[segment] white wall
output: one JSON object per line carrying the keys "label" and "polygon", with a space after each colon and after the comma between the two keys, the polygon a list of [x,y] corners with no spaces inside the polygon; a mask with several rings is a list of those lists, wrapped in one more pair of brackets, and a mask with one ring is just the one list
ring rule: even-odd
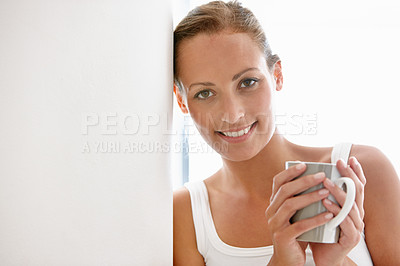
{"label": "white wall", "polygon": [[[172,265],[172,202],[168,152],[153,147],[169,142],[169,135],[165,133],[166,114],[170,113],[172,102],[171,91],[172,85],[172,21],[169,1],[162,0],[138,1],[107,0],[99,1],[37,0],[1,0],[0,8],[0,265]],[[96,149],[98,143],[104,146]]]}

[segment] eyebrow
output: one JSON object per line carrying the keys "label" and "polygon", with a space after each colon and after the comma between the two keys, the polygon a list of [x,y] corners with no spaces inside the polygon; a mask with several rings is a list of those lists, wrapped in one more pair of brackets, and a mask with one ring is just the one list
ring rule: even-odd
{"label": "eyebrow", "polygon": [[[253,68],[248,68],[238,73],[233,76],[232,81],[234,81],[236,80],[245,73],[252,70],[258,70],[258,68],[252,67]],[[190,90],[192,86],[198,85],[207,86],[215,86],[215,84],[210,82],[195,82],[197,83],[193,83],[189,86],[188,90]]]}
{"label": "eyebrow", "polygon": [[258,68],[252,67],[253,68],[248,68],[238,73],[233,76],[232,81],[234,81],[240,77],[240,76],[249,71],[254,70],[258,70]]}
{"label": "eyebrow", "polygon": [[192,86],[198,85],[207,86],[215,86],[215,84],[210,82],[196,82],[198,83],[193,83],[189,86],[188,90],[190,90]]}

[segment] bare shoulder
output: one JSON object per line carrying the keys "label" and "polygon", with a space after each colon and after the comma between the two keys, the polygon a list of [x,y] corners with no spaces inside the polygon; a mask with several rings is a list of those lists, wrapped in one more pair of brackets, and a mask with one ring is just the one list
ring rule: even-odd
{"label": "bare shoulder", "polygon": [[200,265],[204,266],[204,260],[200,253],[198,252],[197,247],[195,231],[192,214],[191,201],[189,192],[186,188],[182,188],[175,191],[173,195],[173,257],[174,265],[193,265],[195,266]]}
{"label": "bare shoulder", "polygon": [[361,145],[353,145],[351,153],[359,162],[363,170],[366,179],[364,207],[365,211],[365,227],[366,241],[375,265],[400,265],[400,245],[398,240],[400,237],[400,229],[397,224],[400,219],[400,180],[392,164],[382,151],[374,147]]}
{"label": "bare shoulder", "polygon": [[181,211],[181,208],[187,209],[188,206],[191,210],[190,204],[191,206],[190,199],[190,194],[188,190],[184,187],[181,188],[173,192],[173,198],[174,210]]}
{"label": "bare shoulder", "polygon": [[370,163],[378,162],[382,162],[384,160],[388,160],[386,156],[377,148],[372,146],[362,145],[352,145],[351,154],[349,155],[354,156],[356,156],[359,161],[362,160],[367,161]]}
{"label": "bare shoulder", "polygon": [[373,182],[390,182],[398,183],[399,179],[395,170],[392,164],[385,154],[377,148],[372,146],[360,145],[353,145],[350,156],[354,156],[360,163],[363,169],[365,175],[368,181]]}
{"label": "bare shoulder", "polygon": [[[392,164],[382,151],[375,147],[363,145],[353,145],[350,156],[354,156],[359,162],[363,170],[367,182],[365,188],[366,196],[370,195],[375,197],[369,197],[365,199],[365,204],[376,203],[378,198],[383,199],[384,196],[393,193],[398,193],[400,188],[400,180]],[[393,197],[392,201],[400,197],[400,193]]]}

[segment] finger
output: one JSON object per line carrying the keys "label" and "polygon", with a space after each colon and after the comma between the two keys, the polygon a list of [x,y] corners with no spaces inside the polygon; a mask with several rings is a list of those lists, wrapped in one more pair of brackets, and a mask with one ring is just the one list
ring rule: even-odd
{"label": "finger", "polygon": [[[340,206],[344,206],[343,205],[346,200],[346,198],[347,194],[335,184],[330,180],[327,177],[324,181],[324,186],[328,189],[339,204]],[[364,211],[363,206],[361,202],[361,208],[360,210],[359,204],[355,203],[350,211],[350,214],[354,220],[360,220],[360,225],[362,222],[362,228],[364,225],[363,226]],[[357,194],[356,196],[356,201],[357,199]]]}
{"label": "finger", "polygon": [[345,247],[350,248],[352,248],[358,244],[361,239],[361,234],[359,230],[357,230],[352,220],[349,216],[347,216],[340,225],[341,233],[339,241],[339,243]]}
{"label": "finger", "polygon": [[283,232],[289,237],[292,238],[296,238],[302,234],[326,223],[333,218],[333,214],[329,212],[325,212],[320,214],[313,217],[301,220],[289,226],[282,231]]}
{"label": "finger", "polygon": [[315,202],[320,201],[325,198],[329,195],[329,190],[325,189],[321,189],[316,191],[287,199],[280,207],[277,211],[275,215],[268,221],[268,226],[274,231],[278,230],[289,225],[290,218],[299,210],[304,208]]}
{"label": "finger", "polygon": [[355,201],[358,206],[360,210],[363,209],[364,195],[364,186],[358,177],[352,169],[352,168],[347,166],[345,162],[341,159],[337,161],[337,167],[342,177],[348,177],[353,180],[356,190],[356,197]]}
{"label": "finger", "polygon": [[357,157],[351,156],[349,160],[349,164],[352,169],[357,176],[360,180],[363,185],[365,186],[367,181],[366,179],[363,171],[361,165],[356,158]]}
{"label": "finger", "polygon": [[330,192],[334,197],[341,207],[344,203],[346,198],[346,192],[345,192],[338,186],[334,183],[328,178],[326,178],[323,182],[324,185]]}
{"label": "finger", "polygon": [[[324,180],[324,184],[327,189],[328,189],[339,204],[342,207],[346,199],[346,193],[335,184],[327,178],[327,179]],[[349,214],[354,221],[357,226],[361,231],[364,227],[363,220],[363,212],[360,211],[359,206],[358,204],[353,204],[352,209],[351,209]],[[325,200],[324,203],[326,202]]]}
{"label": "finger", "polygon": [[[361,240],[357,237],[361,236],[362,230],[363,232],[364,224],[360,218],[359,215],[355,214],[357,209],[356,205],[354,204],[352,209],[348,216],[344,219],[340,225],[341,231],[339,242],[347,247],[353,247]],[[323,204],[327,210],[331,212],[336,215],[340,212],[341,208],[333,202],[328,199],[324,199]]]}
{"label": "finger", "polygon": [[[357,175],[356,173],[351,166],[349,167],[341,158],[337,163],[336,165],[341,175],[342,176],[351,178],[354,182],[357,188],[358,187],[363,187],[364,184],[363,183],[361,180],[362,178],[365,179],[364,175],[362,174],[363,177],[359,177],[358,173]],[[352,158],[354,158],[353,156]],[[361,171],[361,168],[360,169]]]}
{"label": "finger", "polygon": [[[348,215],[350,217],[354,224],[356,228],[359,232],[362,232],[364,229],[364,224],[362,220],[357,206],[354,204],[351,210]],[[331,212],[336,216],[340,212],[341,208],[336,204],[327,198],[322,201],[325,208],[330,212]]]}
{"label": "finger", "polygon": [[343,160],[338,160],[337,165],[338,169],[341,175],[344,176],[351,178],[355,184],[356,190],[356,197],[355,201],[358,206],[358,207],[363,218],[364,216],[364,210],[363,206],[364,198],[364,185],[358,175],[354,172],[352,168],[347,166],[344,162]]}
{"label": "finger", "polygon": [[292,166],[276,175],[273,180],[272,192],[271,197],[271,202],[275,194],[282,185],[288,182],[302,174],[306,169],[306,165],[303,163],[299,163],[299,164]]}
{"label": "finger", "polygon": [[292,197],[297,194],[306,190],[321,183],[325,178],[325,173],[321,172],[313,175],[308,175],[282,185],[278,190],[276,194],[272,199],[271,204],[270,202],[269,208],[272,212],[276,212],[279,208],[287,199]]}
{"label": "finger", "polygon": [[363,219],[365,214],[363,206],[364,200],[364,192],[366,181],[366,179],[361,166],[360,164],[355,157],[351,157],[349,160],[350,166],[352,170],[358,178],[360,180],[361,184],[355,183],[356,185],[356,202],[360,211],[361,218]]}

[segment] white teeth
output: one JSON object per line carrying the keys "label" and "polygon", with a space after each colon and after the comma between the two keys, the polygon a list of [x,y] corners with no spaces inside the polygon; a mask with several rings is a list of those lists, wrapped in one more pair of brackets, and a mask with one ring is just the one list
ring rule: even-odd
{"label": "white teeth", "polygon": [[250,125],[250,126],[246,128],[236,132],[220,132],[222,133],[226,136],[233,137],[238,137],[243,136],[243,135],[248,133],[252,125]]}

